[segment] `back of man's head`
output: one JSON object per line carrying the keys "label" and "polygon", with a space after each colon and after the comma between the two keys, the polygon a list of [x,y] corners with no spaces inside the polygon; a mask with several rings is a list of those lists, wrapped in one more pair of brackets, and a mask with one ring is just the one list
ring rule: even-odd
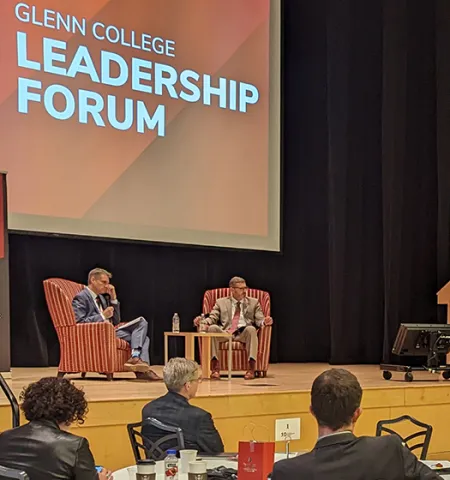
{"label": "back of man's head", "polygon": [[324,372],[316,378],[312,386],[311,393],[311,410],[317,421],[319,426],[328,428],[333,431],[349,426],[353,423],[353,416],[360,406],[362,395],[362,389],[356,377],[351,373],[344,369],[331,369]]}
{"label": "back of man's head", "polygon": [[163,369],[163,380],[168,390],[172,392],[180,393],[185,386],[189,382],[197,381],[199,378],[199,366],[195,361],[184,358],[175,357],[170,359]]}

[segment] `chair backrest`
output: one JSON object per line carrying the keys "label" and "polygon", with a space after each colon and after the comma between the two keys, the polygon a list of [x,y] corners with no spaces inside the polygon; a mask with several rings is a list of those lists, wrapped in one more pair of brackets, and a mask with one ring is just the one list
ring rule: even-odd
{"label": "chair backrest", "polygon": [[[215,303],[218,298],[228,297],[230,294],[230,290],[227,286],[227,288],[221,288],[213,289],[205,291],[203,299],[203,313],[206,314],[210,313]],[[247,295],[249,297],[257,298],[260,302],[261,306],[263,312],[266,317],[271,315],[271,309],[270,294],[266,291],[261,290],[252,288],[248,288]]]}
{"label": "chair backrest", "polygon": [[0,387],[7,398],[10,404],[12,412],[12,427],[15,428],[20,426],[20,410],[18,402],[16,397],[6,381],[0,372]]}
{"label": "chair backrest", "polygon": [[1,466],[0,467],[0,479],[8,479],[25,480],[29,480],[29,478],[27,474],[23,471],[5,467]]}
{"label": "chair backrest", "polygon": [[[164,459],[166,455],[166,450],[171,449],[180,450],[185,448],[184,436],[181,428],[168,425],[152,417],[148,417],[144,421],[126,425],[136,462],[143,458],[151,459],[156,461]],[[144,426],[149,426],[157,435],[158,439],[154,441],[147,436],[143,435],[142,430]],[[164,432],[169,434],[161,436],[158,432]],[[141,451],[144,455],[144,457],[141,456]]]}
{"label": "chair backrest", "polygon": [[72,301],[75,296],[84,289],[84,285],[60,278],[51,278],[43,281],[45,295],[49,311],[55,328],[73,325],[76,323],[75,317],[72,306]]}
{"label": "chair backrest", "polygon": [[[408,415],[404,415],[394,419],[378,421],[376,429],[376,436],[380,436],[384,433],[397,435],[408,449],[411,451],[421,449],[420,460],[426,460],[427,455],[432,433],[432,426],[421,422]],[[386,426],[391,425],[398,424],[407,420],[422,430],[418,431],[405,437],[401,435],[396,431]],[[411,441],[423,438],[423,442],[419,440],[419,444]]]}

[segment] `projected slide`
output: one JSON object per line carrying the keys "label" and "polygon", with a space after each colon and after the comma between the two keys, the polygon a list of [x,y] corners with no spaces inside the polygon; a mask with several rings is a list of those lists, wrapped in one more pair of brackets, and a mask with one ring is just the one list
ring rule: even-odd
{"label": "projected slide", "polygon": [[279,250],[280,212],[279,96],[280,50],[279,1],[261,0],[76,0],[36,0],[32,2],[0,0],[0,169],[8,172],[9,228],[15,230],[230,247]]}

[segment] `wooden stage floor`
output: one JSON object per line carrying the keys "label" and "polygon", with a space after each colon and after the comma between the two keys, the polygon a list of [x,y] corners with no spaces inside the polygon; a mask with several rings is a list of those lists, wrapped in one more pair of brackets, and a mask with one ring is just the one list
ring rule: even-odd
{"label": "wooden stage floor", "polygon": [[[235,377],[230,381],[223,379],[218,382],[205,381],[200,384],[198,394],[192,403],[211,412],[215,423],[224,441],[226,451],[237,451],[239,440],[274,440],[275,419],[301,417],[301,439],[290,444],[292,451],[312,449],[317,437],[317,427],[309,411],[311,385],[315,377],[330,366],[323,364],[273,364],[266,378],[245,381],[242,377]],[[357,376],[364,390],[362,406],[364,411],[356,427],[357,435],[374,435],[377,421],[407,414],[432,425],[434,429],[429,454],[430,459],[450,459],[450,445],[447,440],[450,429],[450,383],[437,375],[423,373],[415,375],[415,382],[405,383],[402,374],[395,374],[390,382],[383,379],[378,365],[353,365],[342,367],[350,370]],[[142,407],[149,401],[165,393],[166,389],[162,382],[141,382],[134,380],[132,374],[118,374],[116,380],[109,382],[102,376],[91,374],[91,378],[81,379],[78,375],[67,376],[75,380],[77,385],[83,388],[89,401],[89,412],[84,426],[74,426],[73,431],[88,438],[97,463],[114,470],[134,463],[125,424],[140,420]],[[56,368],[14,368],[9,382],[17,397],[24,386],[43,377],[56,375]],[[5,399],[0,398],[0,431],[10,427],[11,415]],[[277,451],[283,451],[284,445],[277,442]],[[162,367],[156,366],[154,370],[161,375]]]}
{"label": "wooden stage floor", "polygon": [[[199,386],[198,397],[297,392],[308,392],[315,377],[330,366],[326,364],[277,364],[271,365],[267,377],[246,382],[242,377],[233,377],[230,382],[224,377],[219,381],[203,381]],[[81,379],[80,375],[67,375],[66,378],[75,380],[77,386],[82,387],[90,402],[102,401],[141,400],[149,400],[164,394],[166,390],[163,382],[146,382],[136,381],[133,374],[127,373],[118,373],[112,382],[106,381],[105,377],[97,374],[90,374],[86,379]],[[441,387],[450,384],[437,375],[425,373],[416,373],[414,382],[405,384],[402,374],[393,374],[392,380],[388,381],[383,379],[378,366],[372,365],[349,365],[338,367],[348,369],[356,375],[364,389],[408,388]],[[45,376],[56,376],[57,368],[12,368],[12,381],[8,382],[17,397],[24,386]],[[162,366],[153,366],[153,370],[162,376]],[[6,399],[0,398],[0,405],[6,403]]]}

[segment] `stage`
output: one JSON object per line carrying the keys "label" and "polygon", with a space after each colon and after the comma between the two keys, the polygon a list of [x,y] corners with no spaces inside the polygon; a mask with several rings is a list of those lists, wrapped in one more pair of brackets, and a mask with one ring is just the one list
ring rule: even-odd
{"label": "stage", "polygon": [[[271,364],[267,378],[244,381],[242,377],[235,377],[230,382],[224,379],[219,382],[204,381],[199,388],[198,396],[192,403],[210,411],[221,434],[227,451],[237,451],[238,440],[251,439],[253,435],[256,440],[273,440],[275,419],[300,416],[301,420],[301,440],[291,442],[291,451],[308,450],[314,445],[317,434],[314,420],[309,412],[309,392],[313,378],[329,366],[325,364]],[[358,377],[364,390],[363,399],[363,414],[357,425],[356,433],[360,435],[374,435],[377,421],[408,414],[433,426],[433,434],[428,457],[432,459],[450,459],[450,448],[448,444],[448,433],[450,413],[450,383],[435,375],[424,373],[414,375],[417,380],[411,383],[404,382],[401,374],[394,374],[391,381],[384,381],[378,366],[368,365],[345,366]],[[125,424],[140,420],[141,409],[149,401],[165,393],[164,383],[135,382],[131,374],[118,374],[114,382],[107,382],[105,378],[92,373],[90,378],[82,379],[76,375],[67,377],[76,379],[76,384],[85,390],[89,402],[90,410],[84,425],[73,430],[89,439],[97,463],[114,470],[134,463]],[[8,381],[17,397],[24,386],[42,377],[56,375],[56,368],[13,368],[12,380]],[[11,427],[11,415],[5,398],[0,398],[0,431]],[[284,445],[279,443],[276,451],[283,451]],[[163,367],[157,367],[153,369],[160,374]]]}

